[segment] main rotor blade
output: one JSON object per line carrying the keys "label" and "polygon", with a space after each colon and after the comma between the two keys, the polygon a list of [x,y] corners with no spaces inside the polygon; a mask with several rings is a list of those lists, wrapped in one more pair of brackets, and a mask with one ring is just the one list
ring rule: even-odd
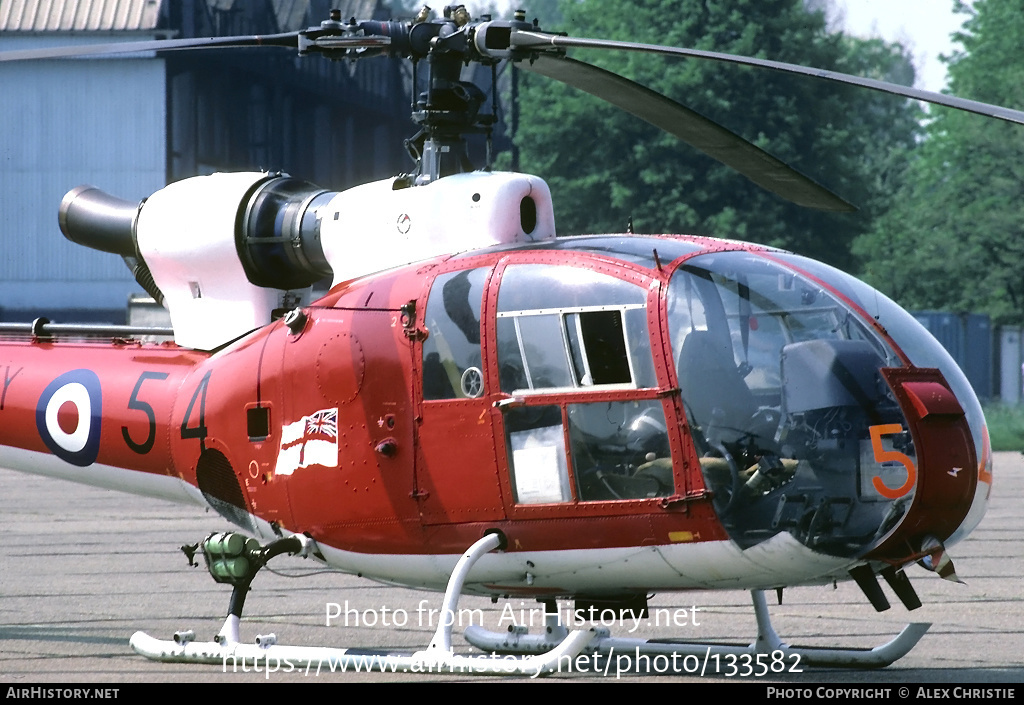
{"label": "main rotor blade", "polygon": [[617,41],[576,38],[525,31],[511,33],[511,46],[518,49],[575,48],[613,49],[710,60],[768,69],[842,83],[952,108],[1024,125],[1024,112],[1004,107],[908,87],[879,80],[781,62],[716,52],[684,48]]}
{"label": "main rotor blade", "polygon": [[87,45],[76,45],[0,52],[0,62],[50,59],[115,54],[191,49],[218,48],[231,48],[261,46],[298,47],[298,31],[280,34],[201,38],[153,40]]}
{"label": "main rotor blade", "polygon": [[798,205],[826,211],[849,212],[857,210],[850,203],[738,135],[694,111],[627,78],[590,64],[561,56],[540,55],[531,63],[522,63],[522,68],[559,81],[602,99],[675,136],[712,158],[742,174],[756,184]]}
{"label": "main rotor blade", "polygon": [[281,47],[295,49],[301,53],[309,51],[341,51],[364,48],[382,48],[390,45],[392,39],[382,36],[325,36],[311,39],[305,32],[289,32],[276,34],[166,40],[155,40],[87,45],[78,45],[0,52],[0,62],[54,59],[181,50],[260,47]]}

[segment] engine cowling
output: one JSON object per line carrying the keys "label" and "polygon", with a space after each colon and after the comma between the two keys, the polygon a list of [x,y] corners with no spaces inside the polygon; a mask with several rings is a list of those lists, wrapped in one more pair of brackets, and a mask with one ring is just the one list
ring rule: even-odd
{"label": "engine cowling", "polygon": [[195,177],[173,183],[140,203],[121,200],[87,185],[67,193],[59,211],[60,227],[68,239],[92,248],[121,255],[132,265],[142,260],[156,288],[170,311],[177,343],[189,348],[210,349],[269,322],[277,309],[299,305],[309,298],[309,286],[332,273],[321,248],[315,218],[316,207],[337,195],[303,181],[286,176],[261,173],[235,173]]}
{"label": "engine cowling", "polygon": [[421,186],[405,187],[402,179],[390,179],[335,193],[285,175],[245,172],[194,177],[170,184],[139,204],[118,199],[92,187],[80,187],[65,195],[59,214],[62,231],[72,241],[124,257],[146,290],[161,294],[171,316],[176,342],[185,347],[210,350],[272,321],[275,311],[307,303],[313,283],[333,274],[333,284],[414,261],[491,245],[533,241],[555,236],[551,193],[541,178],[519,174],[480,172],[450,176]]}

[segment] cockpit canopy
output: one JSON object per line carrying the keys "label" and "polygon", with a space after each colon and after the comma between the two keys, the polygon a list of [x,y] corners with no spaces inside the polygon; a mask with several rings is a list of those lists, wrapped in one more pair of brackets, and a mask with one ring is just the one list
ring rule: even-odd
{"label": "cockpit canopy", "polygon": [[[958,398],[965,397],[972,432],[983,430],[979,406],[953,363],[907,313],[865,285],[823,265],[777,251],[710,240],[603,236],[563,239],[474,253],[464,269],[453,268],[468,256],[452,258],[430,288],[424,322],[430,333],[422,348],[424,402],[488,398],[502,410],[506,460],[515,506],[562,506],[596,502],[670,500],[706,487],[725,530],[744,549],[784,532],[814,550],[841,556],[862,556],[880,543],[907,513],[915,494],[917,457],[910,425],[886,376],[888,370],[914,365],[941,368]],[[880,325],[865,315],[864,297],[872,300]]]}

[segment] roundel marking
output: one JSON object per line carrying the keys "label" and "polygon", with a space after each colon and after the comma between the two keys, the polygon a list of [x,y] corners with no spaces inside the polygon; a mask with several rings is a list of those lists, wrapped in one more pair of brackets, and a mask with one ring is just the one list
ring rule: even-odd
{"label": "roundel marking", "polygon": [[63,460],[77,466],[84,467],[94,463],[99,453],[102,408],[101,401],[101,390],[99,378],[91,370],[79,369],[64,374],[53,380],[44,390],[37,405],[36,414],[37,429],[44,443],[52,453]]}
{"label": "roundel marking", "polygon": [[69,400],[62,403],[57,413],[57,422],[62,431],[68,434],[74,433],[78,425],[78,407],[73,401]]}

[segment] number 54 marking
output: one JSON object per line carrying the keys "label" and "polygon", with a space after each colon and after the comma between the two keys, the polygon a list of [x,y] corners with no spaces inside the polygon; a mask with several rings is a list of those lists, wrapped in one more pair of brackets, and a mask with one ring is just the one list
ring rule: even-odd
{"label": "number 54 marking", "polygon": [[885,450],[882,445],[882,435],[902,433],[904,428],[899,424],[882,424],[869,427],[870,436],[875,459],[879,464],[891,461],[900,462],[907,469],[907,479],[901,487],[893,489],[886,486],[879,476],[872,478],[872,485],[884,498],[895,499],[905,496],[915,485],[917,472],[913,460],[903,453],[893,450]]}
{"label": "number 54 marking", "polygon": [[139,399],[139,394],[144,382],[148,380],[165,380],[169,375],[163,372],[146,371],[139,376],[126,408],[133,410],[140,411],[145,414],[148,422],[148,431],[145,439],[140,443],[133,440],[127,426],[122,426],[122,435],[127,446],[136,453],[144,455],[149,453],[153,447],[156,437],[156,416],[152,405]]}

